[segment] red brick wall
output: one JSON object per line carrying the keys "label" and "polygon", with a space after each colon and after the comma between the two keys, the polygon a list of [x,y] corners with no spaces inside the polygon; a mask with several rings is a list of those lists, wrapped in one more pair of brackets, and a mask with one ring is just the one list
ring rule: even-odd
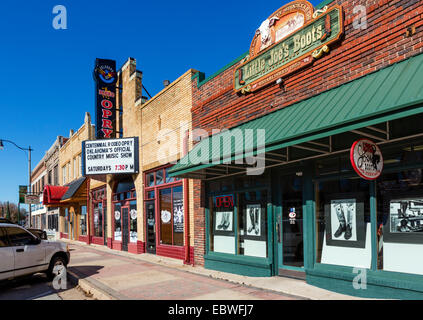
{"label": "red brick wall", "polygon": [[204,200],[205,190],[204,185],[201,181],[195,180],[193,190],[194,188],[194,261],[196,265],[204,265],[204,259],[206,240],[205,217]]}
{"label": "red brick wall", "polygon": [[[336,4],[342,5],[345,16],[344,35],[339,42],[330,46],[330,52],[314,62],[311,66],[284,78],[284,90],[275,84],[244,96],[233,92],[233,73],[238,63],[218,75],[198,88],[198,76],[193,83],[193,128],[201,128],[206,130],[210,133],[213,128],[230,128],[263,115],[290,105],[375,71],[423,52],[423,1],[413,0],[369,0],[347,1],[333,1],[329,6]],[[195,185],[194,209],[195,237],[195,262],[200,265],[204,264],[205,242],[204,207],[201,203],[201,192],[198,181]],[[364,5],[367,10],[367,30],[354,30],[353,21],[359,15],[352,13],[355,5]],[[406,28],[412,25],[416,26],[416,33],[410,37],[406,37]],[[247,51],[250,46],[247,42],[244,48],[240,48],[240,52]],[[276,8],[269,8],[270,13]]]}
{"label": "red brick wall", "polygon": [[[285,93],[275,84],[251,94],[244,96],[236,94],[233,90],[233,72],[238,64],[228,69],[203,85],[198,90],[197,81],[193,81],[193,127],[199,127],[210,132],[212,128],[229,128],[302,100],[394,63],[423,52],[423,1],[409,0],[378,1],[374,0],[368,1],[338,1],[343,7],[345,15],[344,37],[341,41],[330,46],[330,52],[314,62],[313,65],[284,79]],[[367,9],[367,30],[354,30],[353,21],[357,15],[353,14],[354,5],[364,5]],[[405,37],[406,28],[412,24],[416,25],[416,34],[411,37]],[[248,43],[244,49],[248,51]]]}

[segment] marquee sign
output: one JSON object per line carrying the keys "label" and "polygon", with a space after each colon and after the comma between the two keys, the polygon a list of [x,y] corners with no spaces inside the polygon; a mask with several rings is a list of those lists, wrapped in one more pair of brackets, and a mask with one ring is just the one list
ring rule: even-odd
{"label": "marquee sign", "polygon": [[94,76],[96,83],[96,138],[101,139],[112,138],[114,133],[116,132],[116,96],[115,98],[117,76],[116,71],[116,63],[114,60],[96,59],[94,74]]}
{"label": "marquee sign", "polygon": [[378,178],[381,174],[383,169],[383,157],[381,152],[379,148],[373,141],[366,139],[361,139],[353,143],[350,152],[350,158],[352,166],[359,176],[367,180],[374,180]]}
{"label": "marquee sign", "polygon": [[138,173],[139,169],[139,148],[138,137],[133,137],[129,138],[96,140],[82,142],[82,168],[84,176],[93,175],[116,174]]}
{"label": "marquee sign", "polygon": [[257,90],[262,87],[288,75],[304,67],[312,64],[314,60],[318,59],[325,53],[329,52],[329,45],[339,40],[343,32],[343,16],[342,7],[337,5],[330,8],[326,7],[313,13],[313,6],[307,1],[299,0],[286,5],[274,13],[260,25],[252,41],[249,54],[234,71],[234,90],[243,94]]}

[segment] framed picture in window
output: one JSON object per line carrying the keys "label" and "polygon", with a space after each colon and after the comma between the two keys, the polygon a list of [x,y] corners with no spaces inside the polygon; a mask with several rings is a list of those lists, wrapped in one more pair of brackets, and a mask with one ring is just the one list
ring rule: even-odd
{"label": "framed picture in window", "polygon": [[243,238],[251,240],[266,240],[265,212],[265,208],[261,203],[251,204],[252,203],[246,204],[243,211],[244,219],[244,227]]}
{"label": "framed picture in window", "polygon": [[384,242],[391,242],[417,244],[423,244],[423,192],[407,192],[405,193],[398,193],[387,198],[384,207],[388,217],[386,222],[383,227],[383,232]]}
{"label": "framed picture in window", "polygon": [[220,212],[215,212],[215,231],[226,232],[233,232],[233,211],[218,211]]}
{"label": "framed picture in window", "polygon": [[345,193],[343,194],[333,194],[330,198],[326,200],[325,207],[326,242],[328,246],[348,247],[357,248],[365,248],[366,230],[366,225],[364,219],[364,194],[350,193]]}

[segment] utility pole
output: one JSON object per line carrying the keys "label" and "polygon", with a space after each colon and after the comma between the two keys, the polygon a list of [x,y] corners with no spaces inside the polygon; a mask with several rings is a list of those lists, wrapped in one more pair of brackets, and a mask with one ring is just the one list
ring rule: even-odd
{"label": "utility pole", "polygon": [[[27,195],[29,193],[31,193],[31,148],[30,145],[28,149],[29,153],[28,159],[29,175],[29,182]],[[32,227],[32,223],[31,214],[32,210],[31,206],[33,205],[29,204],[28,203],[29,209],[29,227]]]}
{"label": "utility pole", "polygon": [[[29,174],[29,178],[28,182],[29,182],[27,194],[30,194],[31,188],[31,151],[33,151],[29,145],[29,148],[28,149],[22,148],[12,141],[3,139],[0,139],[0,150],[4,149],[3,142],[8,142],[14,145],[18,148],[24,151],[28,151],[28,162],[29,166],[28,170]],[[29,224],[30,228],[32,226],[31,217],[31,204],[27,204],[29,205]]]}

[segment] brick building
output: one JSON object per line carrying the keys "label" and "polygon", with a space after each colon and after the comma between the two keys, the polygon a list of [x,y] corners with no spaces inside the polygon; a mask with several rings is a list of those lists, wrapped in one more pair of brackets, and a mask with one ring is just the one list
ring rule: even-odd
{"label": "brick building", "polygon": [[[204,136],[184,158],[170,170],[170,176],[194,179],[194,236],[195,262],[212,269],[252,276],[290,276],[306,279],[308,283],[328,289],[364,297],[414,298],[423,296],[423,200],[422,164],[423,136],[422,128],[423,14],[423,1],[391,0],[325,1],[314,9],[309,2],[300,0],[288,4],[274,12],[257,30],[248,52],[207,78],[200,71],[194,75],[192,86],[192,127],[202,129]],[[358,270],[367,274],[367,290],[356,290],[353,285]],[[219,133],[215,131],[225,128],[230,130]]]}
{"label": "brick building", "polygon": [[45,157],[43,157],[31,172],[31,189],[32,193],[40,197],[39,203],[35,204],[31,204],[31,226],[35,228],[44,229],[46,228],[46,218],[47,208],[43,205],[42,200],[43,187],[47,184],[47,174],[45,161]]}
{"label": "brick building", "polygon": [[[46,174],[47,178],[46,185],[59,186],[59,150],[68,139],[62,136],[57,136],[56,140],[45,154],[44,158],[46,169]],[[60,207],[47,207],[47,216],[46,227],[48,231],[48,235],[53,238],[59,238],[59,223]]]}

